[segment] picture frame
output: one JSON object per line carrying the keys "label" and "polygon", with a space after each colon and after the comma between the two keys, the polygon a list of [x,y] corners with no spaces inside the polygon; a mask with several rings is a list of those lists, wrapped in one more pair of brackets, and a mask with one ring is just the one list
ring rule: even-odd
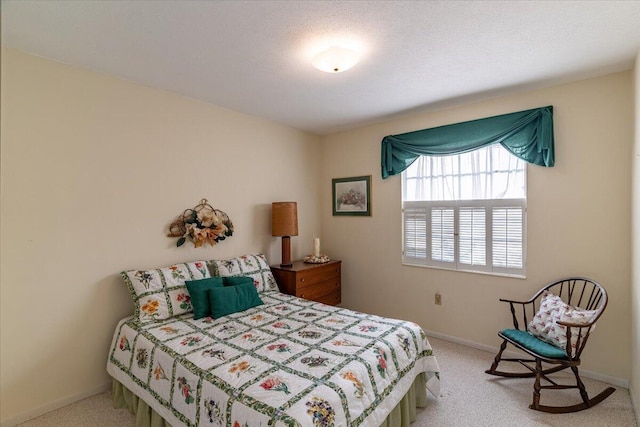
{"label": "picture frame", "polygon": [[332,204],[334,216],[371,216],[371,175],[366,176],[362,176],[343,178],[336,178],[332,179]]}

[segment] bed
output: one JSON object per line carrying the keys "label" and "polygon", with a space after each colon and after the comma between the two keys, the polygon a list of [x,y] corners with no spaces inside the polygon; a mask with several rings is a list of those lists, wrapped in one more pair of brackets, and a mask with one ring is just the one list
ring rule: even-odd
{"label": "bed", "polygon": [[[371,315],[297,298],[279,292],[263,255],[248,255],[230,260],[187,263],[144,272],[132,270],[123,274],[134,299],[136,310],[134,315],[119,322],[115,330],[107,361],[107,371],[114,379],[114,401],[137,413],[138,424],[247,427],[386,426],[406,426],[415,416],[415,406],[426,405],[426,389],[436,398],[439,394],[439,371],[437,362],[424,331],[415,323]],[[218,318],[206,317],[196,319],[185,299],[184,280],[208,277],[211,272],[213,276],[237,276],[252,277],[263,304]],[[157,297],[158,302],[154,305],[156,316],[149,316],[150,303]],[[137,286],[136,277],[142,280]]]}

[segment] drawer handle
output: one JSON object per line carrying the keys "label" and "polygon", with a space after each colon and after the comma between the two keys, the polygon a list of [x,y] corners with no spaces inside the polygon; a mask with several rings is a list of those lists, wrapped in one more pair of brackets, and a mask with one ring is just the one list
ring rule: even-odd
{"label": "drawer handle", "polygon": [[303,282],[306,280],[303,278],[301,278],[300,281]]}
{"label": "drawer handle", "polygon": [[300,296],[301,298],[305,298],[303,297],[306,295],[302,294]]}

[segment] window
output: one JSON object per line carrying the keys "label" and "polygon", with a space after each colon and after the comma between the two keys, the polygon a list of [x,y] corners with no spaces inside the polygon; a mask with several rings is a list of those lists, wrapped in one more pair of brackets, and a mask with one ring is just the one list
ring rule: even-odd
{"label": "window", "polygon": [[524,276],[526,263],[526,163],[511,154],[499,144],[495,144],[464,154],[440,157],[421,156],[402,173],[403,191],[403,263],[408,264],[478,272]]}

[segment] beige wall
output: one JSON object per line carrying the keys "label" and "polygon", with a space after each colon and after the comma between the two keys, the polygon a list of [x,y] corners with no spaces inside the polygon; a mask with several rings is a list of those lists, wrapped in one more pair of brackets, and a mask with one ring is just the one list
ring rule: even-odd
{"label": "beige wall", "polygon": [[640,421],[640,50],[635,60],[634,75],[635,111],[635,144],[632,152],[633,164],[633,193],[632,224],[633,230],[632,237],[633,241],[632,282],[632,320],[631,339],[632,351],[631,355],[633,363],[632,364],[631,387],[631,394],[635,408],[636,416]]}
{"label": "beige wall", "polygon": [[[116,321],[131,313],[133,306],[118,273],[123,269],[160,267],[179,261],[230,257],[252,252],[264,252],[273,263],[280,262],[280,240],[270,236],[270,202],[281,200],[297,200],[301,235],[292,239],[292,254],[298,258],[311,251],[313,234],[320,235],[318,180],[319,138],[281,125],[175,95],[10,50],[2,50],[1,253],[1,420],[14,420],[81,395],[97,391],[109,381],[105,370],[108,347]],[[236,235],[214,248],[175,248],[175,239],[166,238],[167,225],[186,208],[192,207],[204,197],[229,214],[236,227]]]}
{"label": "beige wall", "polygon": [[[525,298],[553,279],[575,275],[591,276],[606,286],[610,299],[607,311],[598,325],[583,359],[583,368],[604,375],[628,380],[631,374],[630,235],[631,162],[629,156],[633,138],[633,104],[631,71],[438,111],[423,112],[323,138],[322,199],[323,244],[328,254],[343,260],[343,302],[346,307],[415,321],[428,330],[488,346],[498,346],[497,330],[509,326],[508,307],[498,301],[499,297]],[[556,168],[528,167],[528,263],[526,280],[406,266],[401,265],[401,184],[399,175],[383,181],[380,174],[380,143],[384,136],[553,104],[556,145]],[[331,178],[372,174],[372,217],[332,217],[331,212]],[[434,292],[442,293],[443,306],[434,306]]]}
{"label": "beige wall", "polygon": [[[609,307],[582,362],[585,369],[620,378],[631,378],[636,407],[640,393],[640,371],[630,360],[639,360],[640,300],[640,224],[634,215],[633,312],[631,308],[631,162],[628,155],[633,146],[633,73],[627,72],[440,111],[418,113],[344,133],[320,139],[273,123],[175,95],[4,49],[2,55],[0,344],[1,412],[2,424],[101,388],[109,381],[105,371],[107,349],[115,322],[132,312],[132,304],[117,274],[122,269],[159,267],[177,261],[228,257],[250,252],[265,252],[272,262],[279,262],[279,240],[270,236],[270,202],[278,200],[298,200],[301,235],[292,239],[294,258],[311,251],[311,235],[322,233],[323,251],[344,261],[343,306],[418,321],[425,329],[491,346],[497,346],[496,330],[508,324],[509,314],[497,301],[500,296],[526,297],[553,278],[576,274],[591,276],[606,285],[610,295]],[[380,143],[382,136],[547,105],[555,105],[556,168],[529,167],[529,253],[528,278],[524,280],[401,266],[400,177],[380,180]],[[231,215],[237,233],[221,245],[207,249],[174,248],[174,239],[165,238],[166,227],[175,216],[204,197]],[[371,174],[373,178],[373,218],[331,217],[331,178]],[[640,121],[636,120],[634,174],[635,213],[640,212]],[[635,70],[635,104],[640,106],[639,57]],[[433,293],[443,293],[443,306],[433,305]]]}

